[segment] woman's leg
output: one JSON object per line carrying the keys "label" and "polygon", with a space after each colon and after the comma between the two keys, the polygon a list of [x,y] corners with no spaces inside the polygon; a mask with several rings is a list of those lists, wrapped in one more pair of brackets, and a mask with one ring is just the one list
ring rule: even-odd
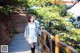
{"label": "woman's leg", "polygon": [[32,43],[30,44],[31,50],[32,51],[30,52],[35,53],[35,48],[34,43]]}
{"label": "woman's leg", "polygon": [[35,42],[33,43],[34,47],[34,53],[35,53],[36,43]]}

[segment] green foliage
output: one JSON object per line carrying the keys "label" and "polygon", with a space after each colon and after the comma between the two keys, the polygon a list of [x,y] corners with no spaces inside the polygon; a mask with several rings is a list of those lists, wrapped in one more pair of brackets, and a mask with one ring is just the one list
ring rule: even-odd
{"label": "green foliage", "polygon": [[32,14],[36,14],[36,11],[32,9],[30,9],[29,8],[28,13]]}
{"label": "green foliage", "polygon": [[42,0],[28,0],[27,2],[29,7],[34,6],[32,5],[41,6],[43,2],[40,1]]}
{"label": "green foliage", "polygon": [[8,6],[0,8],[0,13],[8,15],[6,14],[13,12],[13,6],[6,5]]}
{"label": "green foliage", "polygon": [[[0,8],[0,13],[7,14],[13,12],[14,12],[14,10],[18,7],[19,9],[20,6],[23,7],[27,6],[28,8],[27,1],[29,0],[11,0],[9,1],[7,0],[8,2],[3,1],[2,7],[1,5]],[[5,4],[6,4],[6,5],[5,6]]]}

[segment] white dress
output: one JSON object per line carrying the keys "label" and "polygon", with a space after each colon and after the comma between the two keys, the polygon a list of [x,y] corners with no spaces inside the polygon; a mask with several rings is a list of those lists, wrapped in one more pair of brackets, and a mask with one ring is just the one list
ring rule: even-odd
{"label": "white dress", "polygon": [[34,42],[37,42],[37,37],[35,29],[36,29],[35,24],[36,23],[32,24],[30,23],[28,24],[29,28],[29,34],[28,43],[30,44]]}

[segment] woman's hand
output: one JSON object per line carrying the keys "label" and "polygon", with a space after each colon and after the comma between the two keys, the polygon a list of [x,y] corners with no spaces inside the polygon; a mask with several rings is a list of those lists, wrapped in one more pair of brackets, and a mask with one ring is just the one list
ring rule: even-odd
{"label": "woman's hand", "polygon": [[27,37],[26,40],[28,42],[29,37]]}

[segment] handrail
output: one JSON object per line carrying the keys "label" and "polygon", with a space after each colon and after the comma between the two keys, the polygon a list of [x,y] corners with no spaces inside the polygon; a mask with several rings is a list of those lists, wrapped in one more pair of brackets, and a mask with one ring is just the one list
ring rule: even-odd
{"label": "handrail", "polygon": [[[41,51],[39,52],[43,53],[44,52],[49,53],[53,53],[49,47],[48,47],[46,43],[47,38],[48,36],[49,41],[51,38],[51,40],[55,42],[55,53],[59,53],[60,47],[61,47],[68,53],[78,53],[76,50],[66,44],[65,44],[59,40],[59,35],[55,35],[55,37],[45,30],[42,30],[42,32],[40,36],[39,35],[39,40]],[[50,44],[52,44],[50,41],[49,42]],[[50,45],[50,46],[51,47],[53,46]],[[52,50],[53,50],[53,49],[52,48]],[[44,51],[43,52],[43,50],[44,50]]]}
{"label": "handrail", "polygon": [[[69,46],[66,44],[60,41],[59,40],[59,35],[56,35],[55,38],[56,43],[57,42],[56,45],[63,48],[67,53],[79,53],[77,51],[70,46]],[[57,38],[57,41],[56,40]],[[58,47],[58,49],[59,49],[59,48]],[[57,50],[57,49],[56,48],[56,50]]]}

